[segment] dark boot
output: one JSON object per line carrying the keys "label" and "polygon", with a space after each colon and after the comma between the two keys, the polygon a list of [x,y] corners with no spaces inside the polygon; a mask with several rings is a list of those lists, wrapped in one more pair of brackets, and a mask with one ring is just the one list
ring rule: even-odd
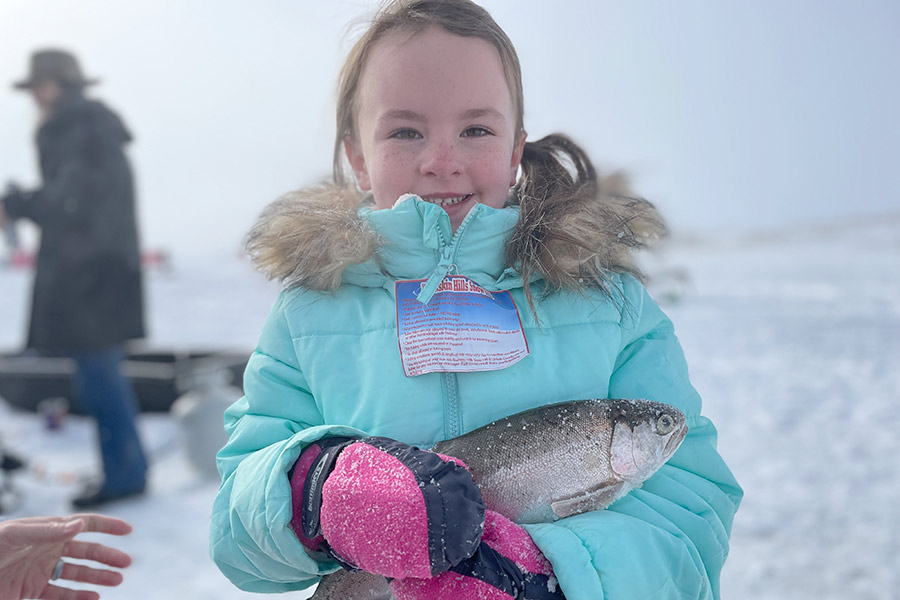
{"label": "dark boot", "polygon": [[97,484],[90,484],[85,487],[81,494],[72,500],[72,506],[76,509],[87,509],[92,508],[115,501],[139,496],[144,494],[147,486],[142,482],[138,487],[120,490],[112,490]]}

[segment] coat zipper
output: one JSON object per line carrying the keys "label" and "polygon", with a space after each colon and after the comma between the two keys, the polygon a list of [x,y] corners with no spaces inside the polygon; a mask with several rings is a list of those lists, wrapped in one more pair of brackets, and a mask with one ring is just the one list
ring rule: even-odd
{"label": "coat zipper", "polygon": [[438,231],[441,247],[439,251],[439,262],[416,298],[423,304],[428,304],[441,282],[446,278],[455,267],[455,260],[462,237],[470,221],[479,207],[475,206],[466,216],[454,234],[449,244],[446,241],[442,232]]}
{"label": "coat zipper", "polygon": [[462,417],[459,403],[458,384],[457,373],[453,372],[446,372],[441,374],[444,394],[445,414],[445,439],[450,439],[458,436],[462,434]]}
{"label": "coat zipper", "polygon": [[[448,244],[447,244],[443,234],[439,232],[441,246],[438,264],[416,298],[425,305],[430,301],[441,282],[448,276],[455,266],[455,260],[462,236],[475,211],[473,208],[464,219]],[[444,405],[445,423],[444,427],[446,439],[456,437],[462,434],[462,418],[459,397],[457,372],[446,372],[441,374]]]}
{"label": "coat zipper", "polygon": [[431,300],[439,285],[454,267],[454,246],[450,245],[442,245],[439,262],[420,292],[417,296],[417,300],[423,304],[427,304]]}

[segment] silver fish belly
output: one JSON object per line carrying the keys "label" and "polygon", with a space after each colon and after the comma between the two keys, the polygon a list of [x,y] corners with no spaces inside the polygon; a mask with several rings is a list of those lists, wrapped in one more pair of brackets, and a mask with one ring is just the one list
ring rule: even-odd
{"label": "silver fish belly", "polygon": [[[687,432],[684,415],[678,408],[652,401],[591,399],[566,402],[543,406],[501,419],[453,439],[437,443],[431,450],[457,458],[466,463],[482,493],[485,506],[519,523],[547,522],[587,511],[604,509],[647,479],[674,454]],[[386,578],[369,574],[341,571],[324,577],[311,600],[388,600],[392,598]]]}

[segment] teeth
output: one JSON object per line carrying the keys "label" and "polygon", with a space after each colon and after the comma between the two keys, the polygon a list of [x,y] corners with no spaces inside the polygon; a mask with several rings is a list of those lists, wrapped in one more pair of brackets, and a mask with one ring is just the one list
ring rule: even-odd
{"label": "teeth", "polygon": [[461,202],[469,197],[472,194],[468,194],[463,196],[450,198],[427,198],[428,201],[442,207],[445,206],[455,204]]}

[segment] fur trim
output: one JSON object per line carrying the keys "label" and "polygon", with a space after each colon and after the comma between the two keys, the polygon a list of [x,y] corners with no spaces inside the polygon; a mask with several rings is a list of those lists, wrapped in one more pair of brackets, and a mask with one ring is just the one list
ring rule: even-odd
{"label": "fur trim", "polygon": [[[640,273],[633,260],[632,252],[665,235],[666,229],[662,219],[650,202],[630,195],[624,178],[620,173],[597,180],[598,193],[587,200],[572,204],[540,205],[538,214],[521,216],[519,225],[509,243],[508,256],[515,256],[513,245],[523,243],[523,238],[539,237],[537,244],[532,240],[528,245],[535,249],[537,269],[552,289],[604,285],[610,273],[628,272],[640,277]],[[267,207],[247,237],[246,250],[256,267],[269,278],[279,280],[287,287],[300,286],[315,290],[334,291],[340,286],[342,274],[347,267],[373,258],[382,241],[369,225],[358,217],[357,210],[364,197],[354,188],[326,184],[286,194]]]}
{"label": "fur trim", "polygon": [[286,194],[268,206],[248,235],[245,248],[255,266],[270,279],[277,279],[287,287],[301,286],[318,290],[335,290],[340,286],[342,272],[349,266],[363,262],[372,257],[380,243],[378,236],[356,213],[362,197],[354,190],[330,185],[321,185]]}

